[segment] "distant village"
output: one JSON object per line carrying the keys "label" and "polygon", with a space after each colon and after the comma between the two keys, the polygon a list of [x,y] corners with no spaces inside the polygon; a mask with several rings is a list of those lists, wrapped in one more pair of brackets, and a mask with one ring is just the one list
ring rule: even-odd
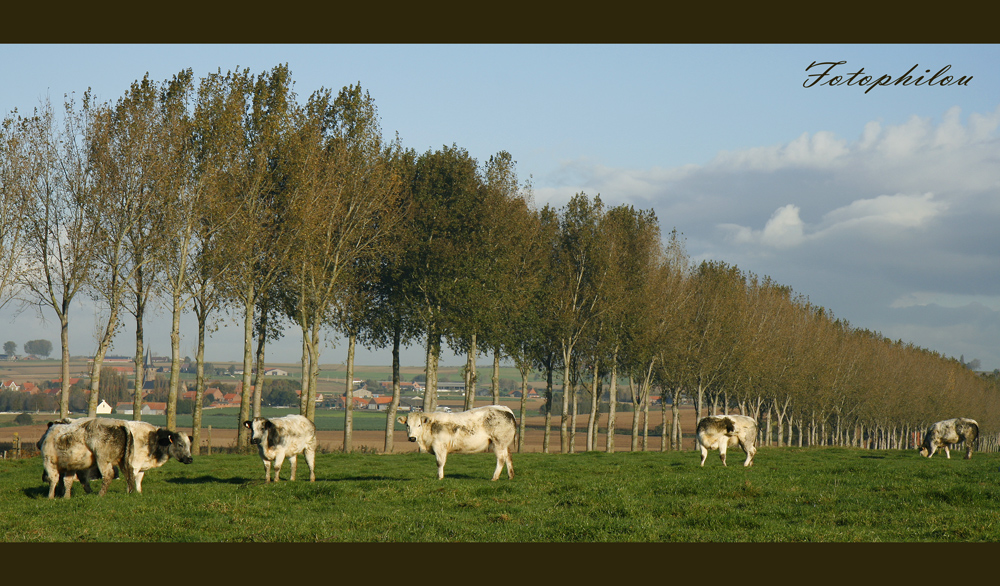
{"label": "distant village", "polygon": [[[162,386],[170,368],[170,358],[154,356],[148,352],[145,359],[142,388],[143,400],[140,413],[144,415],[162,415],[166,413],[166,401],[146,400],[155,397],[158,385]],[[215,377],[243,375],[242,369],[231,366],[227,368],[211,368],[212,385],[204,389],[203,406],[207,409],[239,407],[242,393],[242,380],[229,384],[219,384]],[[354,410],[386,411],[392,401],[392,381],[367,381],[354,378],[353,405]],[[32,381],[15,378],[1,378],[0,392],[10,391],[30,395],[50,395],[57,401],[64,385],[61,377],[43,381]],[[398,410],[405,411],[422,409],[424,386],[418,381],[400,381],[401,395]],[[135,373],[134,358],[125,356],[109,356],[104,359],[104,368],[125,377],[128,383],[127,394],[133,396],[132,383]],[[132,400],[112,400],[113,404],[103,399],[97,407],[97,414],[133,414],[134,405]],[[345,409],[346,393],[327,393],[317,393],[317,408]],[[286,402],[290,405],[299,403],[300,389],[298,380],[294,378],[283,385],[268,384],[267,388],[277,386],[294,393],[294,400],[288,395]],[[461,382],[438,382],[438,391],[464,396],[465,384]],[[194,402],[196,393],[190,380],[182,380],[178,399]],[[276,379],[289,376],[289,372],[281,368],[273,367],[264,369],[264,376]],[[0,360],[37,360],[34,356],[21,357],[0,355]],[[181,372],[187,374],[195,372],[193,364],[181,363]],[[69,388],[82,385],[80,377],[70,377]],[[537,390],[528,389],[528,398],[538,398]],[[520,390],[514,390],[510,396],[520,397]],[[93,363],[93,357],[88,357],[86,362]],[[83,388],[81,392],[89,394],[89,389]]]}

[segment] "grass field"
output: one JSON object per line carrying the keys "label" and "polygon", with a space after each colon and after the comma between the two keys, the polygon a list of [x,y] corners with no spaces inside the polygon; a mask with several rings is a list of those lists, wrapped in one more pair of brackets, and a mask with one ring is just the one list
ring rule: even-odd
{"label": "grass field", "polygon": [[[940,542],[1000,541],[1000,454],[976,454],[972,461],[921,458],[913,451],[867,451],[837,448],[760,448],[754,468],[722,467],[714,453],[702,469],[696,452],[648,453],[515,454],[515,479],[489,482],[495,462],[492,454],[450,456],[444,481],[437,481],[433,455],[415,453],[384,455],[330,453],[317,456],[317,482],[264,484],[262,466],[256,454],[203,456],[186,466],[174,461],[146,474],[143,495],[126,495],[124,482],[116,479],[106,497],[85,494],[78,483],[70,500],[48,501],[39,458],[0,461],[0,540],[7,542],[286,542],[293,541],[378,542]],[[308,478],[304,461],[300,458],[299,476]]]}

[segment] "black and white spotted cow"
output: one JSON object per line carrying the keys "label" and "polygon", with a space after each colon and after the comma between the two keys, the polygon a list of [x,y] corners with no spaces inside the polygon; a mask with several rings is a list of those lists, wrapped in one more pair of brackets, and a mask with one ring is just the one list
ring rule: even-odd
{"label": "black and white spotted cow", "polygon": [[438,468],[438,478],[443,479],[446,459],[449,453],[463,454],[484,452],[492,447],[496,456],[496,467],[492,480],[498,480],[505,463],[509,479],[514,477],[510,449],[516,434],[516,421],[513,411],[506,406],[488,405],[457,413],[410,413],[404,417],[399,417],[398,421],[406,426],[408,440],[417,443],[421,452],[428,452],[435,455]]}
{"label": "black and white spotted cow", "polygon": [[964,441],[966,446],[966,454],[965,459],[971,459],[974,446],[979,434],[978,424],[975,420],[964,418],[955,418],[937,422],[931,425],[926,433],[922,444],[918,449],[922,456],[930,458],[939,448],[944,450],[946,458],[950,459],[949,444],[956,444]]}
{"label": "black and white spotted cow", "polygon": [[757,421],[751,417],[740,415],[725,415],[723,416],[708,416],[700,420],[697,427],[697,439],[701,455],[701,466],[704,466],[709,451],[718,449],[723,465],[726,466],[726,458],[727,448],[740,446],[747,455],[744,466],[752,466],[756,450],[755,445],[757,433]]}
{"label": "black and white spotted cow", "polygon": [[315,455],[317,444],[315,425],[306,417],[299,415],[290,415],[271,419],[257,417],[243,423],[251,432],[250,444],[257,444],[265,470],[265,481],[270,482],[272,461],[274,465],[274,481],[278,483],[280,470],[284,459],[288,456],[291,466],[290,480],[295,480],[297,460],[297,455],[303,452],[309,468],[310,482],[315,482]]}
{"label": "black and white spotted cow", "polygon": [[142,421],[122,421],[128,427],[132,439],[126,452],[126,463],[130,472],[124,476],[128,482],[128,491],[142,492],[142,480],[146,471],[164,465],[171,457],[185,464],[191,464],[193,460],[191,452],[192,437]]}
{"label": "black and white spotted cow", "polygon": [[66,419],[51,423],[39,442],[43,463],[43,480],[47,479],[50,485],[48,498],[54,499],[57,484],[62,480],[64,487],[64,498],[70,498],[73,483],[78,477],[84,485],[86,491],[90,493],[89,480],[98,472],[102,478],[102,485],[98,495],[104,495],[115,476],[115,466],[121,467],[127,480],[130,472],[125,464],[125,456],[131,441],[131,434],[122,422],[113,419],[95,418],[85,418],[73,420]]}

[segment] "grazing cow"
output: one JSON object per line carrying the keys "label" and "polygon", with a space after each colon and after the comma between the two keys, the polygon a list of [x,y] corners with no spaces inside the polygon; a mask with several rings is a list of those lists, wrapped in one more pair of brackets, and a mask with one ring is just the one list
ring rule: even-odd
{"label": "grazing cow", "polygon": [[191,451],[192,437],[161,427],[157,427],[147,422],[137,421],[123,421],[129,430],[131,438],[125,455],[129,473],[125,475],[128,485],[128,492],[142,492],[141,485],[145,472],[163,465],[172,457],[185,464],[193,463]]}
{"label": "grazing cow", "polygon": [[[92,493],[90,482],[92,479],[103,478],[98,468],[95,465],[85,470],[79,470],[74,473],[77,480],[79,480],[83,486],[86,493]],[[76,420],[68,418],[48,422],[48,426],[46,431],[38,441],[36,445],[40,451],[53,425],[62,425],[74,423]],[[42,482],[49,485],[51,482],[48,472],[43,467]],[[65,483],[65,475],[70,471],[65,471],[60,474],[61,478],[57,479],[56,486]],[[119,478],[119,468],[114,465],[114,478]]]}
{"label": "grazing cow", "polygon": [[755,444],[757,432],[757,421],[751,417],[740,415],[726,415],[724,416],[708,416],[700,420],[697,427],[697,439],[701,454],[701,466],[704,466],[709,450],[719,449],[722,464],[726,467],[726,457],[727,447],[733,447],[740,446],[747,455],[744,466],[752,466],[756,451]]}
{"label": "grazing cow", "polygon": [[946,458],[950,459],[949,444],[955,444],[964,441],[966,445],[966,454],[965,459],[971,459],[974,445],[979,435],[978,423],[974,420],[965,418],[955,418],[937,422],[930,426],[924,437],[923,443],[918,450],[922,456],[930,458],[938,448],[942,448],[946,454]]}
{"label": "grazing cow", "polygon": [[317,443],[315,425],[306,417],[299,415],[290,415],[271,419],[258,417],[243,423],[251,432],[250,443],[258,446],[260,456],[264,466],[266,482],[270,482],[272,461],[274,465],[274,482],[280,482],[279,475],[285,457],[289,457],[291,468],[290,480],[295,481],[297,459],[297,455],[303,452],[309,468],[310,482],[315,482],[314,466]]}
{"label": "grazing cow", "polygon": [[448,453],[475,453],[487,451],[492,446],[498,460],[492,480],[498,480],[505,463],[509,479],[513,477],[510,447],[515,437],[516,421],[512,410],[506,406],[488,405],[457,413],[411,413],[404,417],[399,417],[398,421],[406,426],[408,441],[417,442],[420,452],[429,452],[436,456],[439,480],[443,478],[445,464]]}
{"label": "grazing cow", "polygon": [[50,425],[39,443],[42,454],[44,471],[43,478],[47,477],[50,484],[49,498],[54,499],[56,487],[61,478],[64,485],[64,498],[70,498],[73,481],[82,474],[81,480],[88,492],[92,470],[96,469],[102,477],[102,486],[98,494],[104,495],[115,476],[114,466],[121,467],[127,480],[130,480],[130,469],[124,465],[126,452],[131,442],[131,434],[121,421],[110,419],[85,418],[74,420],[61,420]]}

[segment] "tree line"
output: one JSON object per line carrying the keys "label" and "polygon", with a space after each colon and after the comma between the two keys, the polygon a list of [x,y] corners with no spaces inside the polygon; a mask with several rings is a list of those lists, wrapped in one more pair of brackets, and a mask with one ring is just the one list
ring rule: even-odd
{"label": "tree line", "polygon": [[[945,416],[974,415],[986,429],[996,429],[996,387],[957,361],[850,325],[779,284],[718,261],[692,263],[676,229],[664,236],[654,212],[623,205],[607,208],[600,197],[579,193],[561,208],[534,205],[531,180],[520,181],[512,154],[502,150],[481,164],[456,144],[420,153],[383,134],[374,100],[359,84],[297,96],[287,64],[262,72],[218,70],[197,80],[189,68],[160,83],[145,77],[114,102],[99,101],[90,91],[66,97],[59,113],[46,101],[27,116],[12,112],[3,122],[0,155],[0,307],[15,297],[60,320],[63,380],[69,380],[68,309],[77,295],[90,295],[102,309],[86,407],[94,416],[101,392],[102,363],[125,316],[136,323],[135,388],[141,387],[145,316],[151,303],[163,303],[171,312],[171,367],[166,389],[167,427],[175,429],[180,375],[180,316],[192,311],[197,320],[194,446],[199,442],[205,382],[204,341],[225,313],[242,320],[244,336],[240,420],[261,414],[266,344],[296,329],[302,340],[301,413],[313,420],[319,359],[324,338],[334,332],[348,340],[344,450],[352,450],[353,364],[355,344],[392,349],[393,397],[386,417],[385,450],[391,452],[393,424],[400,397],[399,348],[421,342],[426,348],[424,411],[436,409],[437,365],[443,343],[469,357],[464,372],[467,390],[476,387],[476,356],[493,355],[492,401],[499,402],[499,363],[506,356],[520,371],[524,391],[531,371],[546,373],[544,451],[549,452],[556,414],[561,452],[572,452],[580,401],[588,402],[587,449],[596,449],[602,411],[614,429],[620,392],[632,398],[631,450],[648,448],[648,399],[655,392],[673,406],[660,449],[680,449],[679,403],[690,398],[699,415],[734,408],[763,419],[778,444],[856,443],[870,436],[893,437]],[[143,393],[133,393],[134,417],[139,419]],[[70,393],[61,394],[60,415],[68,414]],[[522,391],[519,433],[523,444],[525,405]],[[238,445],[247,446],[247,430],[239,425]],[[615,434],[607,434],[605,450],[615,451]],[[475,392],[466,393],[466,409],[475,404]]]}

